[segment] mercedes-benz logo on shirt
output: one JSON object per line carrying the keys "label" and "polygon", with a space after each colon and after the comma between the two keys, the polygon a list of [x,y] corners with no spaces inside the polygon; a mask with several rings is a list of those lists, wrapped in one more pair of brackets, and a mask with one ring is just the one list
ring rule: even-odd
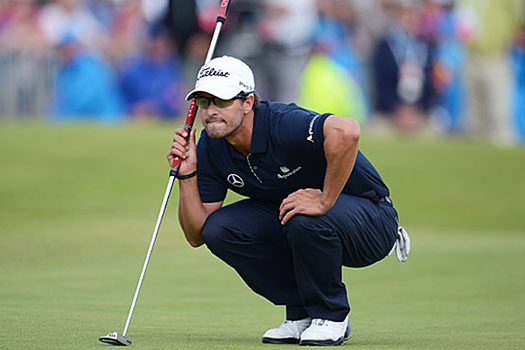
{"label": "mercedes-benz logo on shirt", "polygon": [[238,175],[233,173],[227,176],[227,181],[232,185],[236,187],[240,188],[244,186],[244,182],[242,178]]}

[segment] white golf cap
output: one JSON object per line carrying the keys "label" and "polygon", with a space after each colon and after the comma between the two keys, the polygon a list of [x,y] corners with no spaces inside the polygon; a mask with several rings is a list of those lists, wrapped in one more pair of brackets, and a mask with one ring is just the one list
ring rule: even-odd
{"label": "white golf cap", "polygon": [[255,92],[255,84],[253,72],[247,64],[236,58],[228,56],[224,56],[213,59],[201,68],[198,74],[195,87],[186,97],[186,101],[192,99],[197,92],[204,92],[225,100],[232,99],[241,92]]}

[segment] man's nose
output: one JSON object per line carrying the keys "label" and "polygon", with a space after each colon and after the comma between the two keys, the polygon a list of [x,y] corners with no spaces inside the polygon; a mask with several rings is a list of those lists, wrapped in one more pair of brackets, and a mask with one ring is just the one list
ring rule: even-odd
{"label": "man's nose", "polygon": [[213,102],[211,102],[207,108],[200,108],[199,110],[200,116],[204,118],[217,115],[217,108]]}
{"label": "man's nose", "polygon": [[215,104],[214,101],[210,101],[210,102],[206,110],[206,111],[208,115],[213,115],[217,114],[218,108]]}

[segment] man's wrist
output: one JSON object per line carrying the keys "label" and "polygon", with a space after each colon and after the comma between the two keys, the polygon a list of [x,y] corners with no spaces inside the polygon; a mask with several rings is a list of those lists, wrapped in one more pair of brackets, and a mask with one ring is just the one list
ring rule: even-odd
{"label": "man's wrist", "polygon": [[193,172],[183,175],[178,174],[177,177],[177,179],[182,180],[188,179],[193,177],[197,175],[197,170],[193,171]]}
{"label": "man's wrist", "polygon": [[327,197],[323,191],[320,198],[320,203],[323,210],[326,212],[334,205],[335,201],[335,200],[328,198]]}

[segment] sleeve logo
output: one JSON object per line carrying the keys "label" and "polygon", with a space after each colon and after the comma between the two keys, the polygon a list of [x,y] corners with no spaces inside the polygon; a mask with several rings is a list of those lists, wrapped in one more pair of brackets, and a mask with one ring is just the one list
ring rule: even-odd
{"label": "sleeve logo", "polygon": [[308,135],[306,139],[308,141],[312,143],[315,143],[313,135],[313,126],[316,120],[319,116],[320,115],[317,115],[310,121],[308,129]]}

